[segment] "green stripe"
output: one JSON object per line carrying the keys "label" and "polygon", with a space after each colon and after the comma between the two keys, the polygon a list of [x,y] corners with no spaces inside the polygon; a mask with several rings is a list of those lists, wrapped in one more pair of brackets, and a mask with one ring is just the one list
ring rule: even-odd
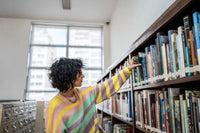
{"label": "green stripe", "polygon": [[95,93],[93,94],[84,101],[82,108],[71,116],[64,124],[64,126],[62,132],[64,133],[64,130],[66,130],[78,121],[84,114],[85,108],[86,110],[88,106],[95,100],[95,96],[96,94]]}
{"label": "green stripe", "polygon": [[96,104],[92,105],[92,107],[88,113],[85,117],[87,119],[84,119],[82,123],[73,130],[72,131],[72,132],[77,133],[83,132],[85,129],[85,128],[93,117],[94,115],[94,113],[96,109],[95,110],[95,105]]}

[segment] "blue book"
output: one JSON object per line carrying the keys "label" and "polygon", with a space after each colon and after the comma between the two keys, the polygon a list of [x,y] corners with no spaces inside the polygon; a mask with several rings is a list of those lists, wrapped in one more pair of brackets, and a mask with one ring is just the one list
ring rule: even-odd
{"label": "blue book", "polygon": [[156,69],[155,65],[156,67],[155,54],[154,45],[152,45],[152,53],[153,65],[154,77],[158,76],[156,74],[156,70],[155,67]]}
{"label": "blue book", "polygon": [[[147,78],[146,69],[146,57],[144,53],[142,56],[142,66],[143,70],[144,80],[148,79]],[[146,83],[145,84],[146,86]]]}
{"label": "blue book", "polygon": [[145,51],[146,59],[147,73],[147,77],[150,78],[150,67],[149,64],[150,66],[148,55],[149,57],[150,48],[149,47],[145,47]]}
{"label": "blue book", "polygon": [[169,52],[170,64],[171,72],[174,73],[174,63],[173,65],[174,61],[173,63],[172,50],[171,37],[172,32],[173,33],[176,33],[178,31],[174,30],[168,30],[168,34],[169,44]]}
{"label": "blue book", "polygon": [[165,118],[164,113],[164,104],[163,106],[164,100],[162,99],[160,99],[161,107],[161,115],[162,121],[161,119],[162,123],[162,131],[165,131],[165,119],[164,116]]}
{"label": "blue book", "polygon": [[200,29],[199,28],[200,20],[199,16],[200,12],[195,12],[194,11],[193,16],[194,30],[196,42],[197,49],[198,63],[199,65],[200,63],[200,34],[199,33]]}
{"label": "blue book", "polygon": [[128,91],[128,97],[129,101],[128,99],[129,104],[128,102],[129,106],[129,115],[130,121],[131,123],[133,119],[132,110],[132,104],[131,91]]}

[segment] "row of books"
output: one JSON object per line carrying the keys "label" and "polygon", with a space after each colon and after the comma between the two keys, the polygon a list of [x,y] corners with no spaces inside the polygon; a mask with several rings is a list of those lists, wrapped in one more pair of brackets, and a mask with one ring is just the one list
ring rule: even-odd
{"label": "row of books", "polygon": [[[118,116],[121,117],[125,118],[127,120],[132,121],[132,110],[131,97],[131,93],[130,88],[131,88],[130,84],[131,80],[129,78],[122,86],[117,94],[111,98],[104,101],[98,104],[97,107],[98,108],[104,111],[109,113],[113,113]],[[123,63],[125,64],[120,65],[119,68],[116,68],[114,73],[112,73],[112,76],[118,74],[120,70],[122,70],[129,65],[129,61],[128,59]],[[108,77],[106,77],[105,76],[104,81],[108,80]],[[126,108],[124,109],[126,110],[122,110],[121,106],[122,107]]]}
{"label": "row of books", "polygon": [[132,120],[133,122],[132,108],[131,91],[126,91],[128,92],[117,93],[116,95],[112,96],[112,98],[106,100],[101,103],[98,104],[97,107],[99,109],[109,113],[117,116],[123,119],[131,122]]}
{"label": "row of books", "polygon": [[133,133],[132,127],[127,125],[128,124],[114,124],[113,129],[113,133]]}
{"label": "row of books", "polygon": [[200,133],[200,91],[198,90],[191,89],[175,88],[169,88],[166,90],[167,89],[159,90],[151,90],[135,91],[134,95],[135,97],[134,101],[135,103],[135,114],[136,126],[138,126],[147,130],[147,131],[158,132],[185,133]]}
{"label": "row of books", "polygon": [[126,91],[128,92],[118,93],[112,97],[112,111],[113,115],[115,115],[123,119],[131,122],[132,120],[133,122],[132,108],[131,91]]}
{"label": "row of books", "polygon": [[200,29],[199,25],[200,21],[200,12],[195,12],[191,15],[186,15],[183,19],[183,25],[178,27],[175,29],[170,29],[167,34],[163,32],[158,32],[155,39],[155,44],[145,47],[144,52],[138,52],[138,62],[142,64],[142,67],[138,67],[133,70],[133,80],[134,86],[138,86],[143,85],[150,84],[162,81],[165,81],[178,78],[182,78],[182,77],[195,75],[200,72]]}
{"label": "row of books", "polygon": [[113,128],[112,131],[113,129],[113,133],[133,133],[132,127],[127,125],[128,124],[121,124],[123,123],[119,124],[114,124],[113,127],[112,127],[112,124],[111,117],[107,116],[103,117],[105,118],[101,117],[104,116],[100,113],[98,113],[97,116],[99,123],[98,121],[100,129],[101,130],[105,133],[110,133],[111,131],[111,127],[112,129]]}

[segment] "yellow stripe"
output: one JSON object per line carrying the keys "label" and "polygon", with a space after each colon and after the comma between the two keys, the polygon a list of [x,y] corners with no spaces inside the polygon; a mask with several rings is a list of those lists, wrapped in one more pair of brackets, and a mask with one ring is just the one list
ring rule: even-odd
{"label": "yellow stripe", "polygon": [[63,101],[64,103],[64,100],[60,98],[56,95],[51,101],[49,104],[49,108],[48,121],[47,131],[50,132],[52,132],[49,130],[51,130],[52,116],[54,112],[58,105],[60,105]]}
{"label": "yellow stripe", "polygon": [[61,111],[56,119],[54,126],[54,130],[53,133],[56,133],[58,126],[65,113],[74,107],[78,105],[79,105],[83,95],[84,95],[90,91],[94,88],[94,86],[89,88],[88,88],[82,92],[81,92],[79,96],[80,96],[80,100],[77,100],[79,101],[75,103],[65,107],[65,108],[61,110],[63,111]]}
{"label": "yellow stripe", "polygon": [[115,90],[116,93],[120,88],[119,81],[117,75],[113,76],[112,78]]}
{"label": "yellow stripe", "polygon": [[124,70],[126,74],[130,76],[132,72],[133,71],[131,71],[126,67]]}
{"label": "yellow stripe", "polygon": [[93,133],[95,130],[95,126],[98,122],[97,118],[93,121],[95,122],[93,126],[89,132],[89,133]]}
{"label": "yellow stripe", "polygon": [[110,98],[111,96],[110,92],[109,85],[107,81],[104,82],[104,83],[106,90],[107,98]]}
{"label": "yellow stripe", "polygon": [[97,84],[99,85],[99,93],[98,97],[96,101],[96,104],[101,103],[99,102],[103,102],[102,101],[101,88],[101,84]]}
{"label": "yellow stripe", "polygon": [[121,71],[119,72],[121,77],[124,83],[126,80],[125,76],[123,72],[123,71]]}

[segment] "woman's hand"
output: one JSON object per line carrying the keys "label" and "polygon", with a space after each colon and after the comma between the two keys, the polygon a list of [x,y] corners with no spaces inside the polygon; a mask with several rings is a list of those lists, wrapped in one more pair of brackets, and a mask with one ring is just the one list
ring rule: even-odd
{"label": "woman's hand", "polygon": [[129,64],[128,68],[130,71],[136,67],[141,66],[141,64],[137,64],[137,57],[135,56],[133,56]]}

